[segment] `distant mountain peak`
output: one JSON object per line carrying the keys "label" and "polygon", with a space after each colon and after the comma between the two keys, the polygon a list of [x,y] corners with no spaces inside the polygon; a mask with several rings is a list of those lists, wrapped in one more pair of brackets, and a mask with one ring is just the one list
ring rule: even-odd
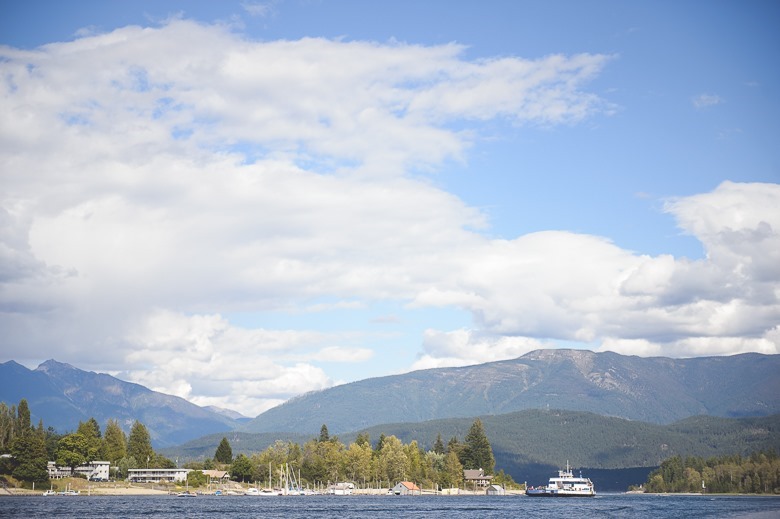
{"label": "distant mountain peak", "polygon": [[66,370],[82,371],[77,368],[69,364],[60,362],[53,359],[48,359],[42,363],[37,367],[35,371],[39,371],[45,373],[49,373],[60,372]]}
{"label": "distant mountain peak", "polygon": [[250,420],[251,418],[244,415],[237,411],[231,409],[214,406],[205,406],[203,408],[235,420]]}

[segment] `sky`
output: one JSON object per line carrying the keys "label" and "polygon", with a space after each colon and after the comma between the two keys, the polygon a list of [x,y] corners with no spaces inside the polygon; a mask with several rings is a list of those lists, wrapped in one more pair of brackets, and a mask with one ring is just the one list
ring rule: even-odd
{"label": "sky", "polygon": [[691,357],[780,352],[780,80],[780,3],[772,1],[351,1],[347,0],[207,1],[140,0],[135,2],[0,0],[0,358],[33,367],[50,358],[186,398],[199,405],[216,405],[254,416],[296,395],[370,377],[511,359],[540,348],[574,348],[642,356]]}

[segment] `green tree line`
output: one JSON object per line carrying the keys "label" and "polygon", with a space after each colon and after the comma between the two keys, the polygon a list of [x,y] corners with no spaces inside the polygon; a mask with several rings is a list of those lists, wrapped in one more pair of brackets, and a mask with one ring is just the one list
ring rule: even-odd
{"label": "green tree line", "polygon": [[747,493],[760,494],[780,494],[780,459],[774,450],[755,452],[748,456],[735,455],[704,459],[700,457],[686,457],[674,456],[664,461],[659,468],[651,473],[645,486],[645,491],[654,493],[675,492]]}
{"label": "green tree line", "polygon": [[80,424],[75,432],[60,435],[51,428],[45,430],[41,419],[37,427],[31,426],[29,406],[25,398],[16,406],[10,406],[0,401],[0,454],[11,454],[0,463],[0,473],[7,474],[21,481],[41,483],[48,480],[47,463],[52,460],[60,467],[74,468],[93,461],[109,461],[116,477],[121,478],[126,476],[129,468],[172,468],[176,465],[167,458],[155,452],[152,447],[150,435],[145,425],[136,420],[131,427],[129,435],[125,434],[117,420],[109,419],[103,433],[94,417]]}
{"label": "green tree line", "polygon": [[[364,487],[386,487],[395,485],[398,481],[412,481],[425,488],[450,488],[459,486],[462,482],[464,469],[483,469],[486,474],[493,474],[495,463],[491,447],[481,421],[476,419],[463,443],[456,437],[451,438],[446,446],[439,433],[431,450],[423,450],[415,439],[406,444],[395,436],[381,434],[373,446],[367,433],[359,434],[353,443],[346,445],[328,433],[327,426],[323,424],[319,437],[302,444],[278,441],[261,452],[249,455],[239,454],[230,465],[230,476],[236,481],[253,482],[267,486],[279,480],[275,472],[286,464],[299,474],[304,485],[315,486],[342,481],[350,481]],[[495,478],[498,483],[515,484],[502,470]],[[218,449],[225,450],[225,438]]]}

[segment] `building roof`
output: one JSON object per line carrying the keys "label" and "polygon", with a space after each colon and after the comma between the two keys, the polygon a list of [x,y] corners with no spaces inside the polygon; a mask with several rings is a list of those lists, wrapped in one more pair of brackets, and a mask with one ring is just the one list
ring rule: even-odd
{"label": "building roof", "polygon": [[464,470],[464,479],[469,480],[489,480],[493,478],[493,476],[487,475],[484,474],[484,470],[480,468],[481,469],[468,469]]}
{"label": "building roof", "polygon": [[420,489],[417,485],[411,482],[405,481],[403,481],[398,484],[405,486],[408,490],[412,490],[419,491]]}
{"label": "building roof", "polygon": [[222,479],[228,477],[229,475],[227,471],[211,470],[202,470],[203,474],[208,476],[213,479]]}

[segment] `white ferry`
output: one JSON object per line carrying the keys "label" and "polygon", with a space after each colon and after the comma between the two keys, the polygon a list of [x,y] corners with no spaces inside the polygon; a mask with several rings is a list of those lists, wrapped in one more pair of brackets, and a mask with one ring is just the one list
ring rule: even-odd
{"label": "white ferry", "polygon": [[589,478],[579,477],[574,477],[567,460],[567,465],[566,470],[558,470],[558,477],[554,477],[550,478],[547,486],[539,487],[528,487],[526,491],[526,496],[539,497],[592,497],[596,495],[594,484]]}

